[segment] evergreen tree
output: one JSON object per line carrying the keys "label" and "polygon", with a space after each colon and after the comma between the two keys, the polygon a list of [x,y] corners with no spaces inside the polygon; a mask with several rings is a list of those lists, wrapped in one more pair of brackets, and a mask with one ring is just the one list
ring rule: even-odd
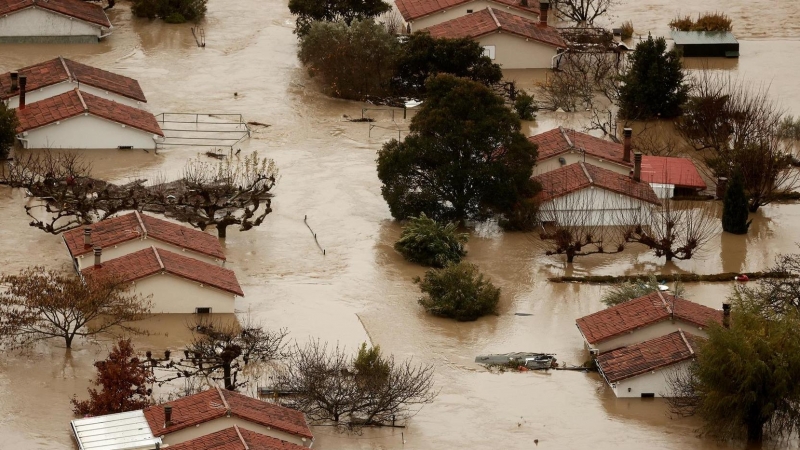
{"label": "evergreen tree", "polygon": [[724,231],[734,234],[746,234],[750,224],[748,220],[748,199],[745,193],[742,174],[739,170],[735,170],[725,193],[724,198],[722,221],[722,226]]}
{"label": "evergreen tree", "polygon": [[647,120],[657,118],[672,118],[680,115],[682,106],[688,99],[688,87],[684,83],[684,76],[680,59],[674,50],[666,52],[666,40],[662,37],[655,39],[649,35],[647,40],[639,43],[630,57],[630,68],[622,77],[622,84],[620,88],[620,116],[626,119],[641,120]]}
{"label": "evergreen tree", "polygon": [[0,102],[0,159],[6,159],[15,142],[16,128],[18,125],[18,121],[15,110],[7,107],[4,103]]}

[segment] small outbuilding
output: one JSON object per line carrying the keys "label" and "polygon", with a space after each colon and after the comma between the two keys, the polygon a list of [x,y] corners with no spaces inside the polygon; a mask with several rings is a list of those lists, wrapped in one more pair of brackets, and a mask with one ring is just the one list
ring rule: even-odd
{"label": "small outbuilding", "polygon": [[95,43],[111,34],[112,26],[101,4],[80,0],[0,0],[0,43]]}
{"label": "small outbuilding", "polygon": [[71,428],[79,450],[155,450],[162,444],[162,439],[154,436],[142,410],[71,420]]}
{"label": "small outbuilding", "polygon": [[661,199],[684,196],[695,196],[708,187],[694,164],[689,158],[679,157],[671,157],[644,155],[642,159],[641,177],[644,181],[648,182]]}
{"label": "small outbuilding", "polygon": [[739,43],[731,32],[723,31],[681,31],[673,30],[671,34],[674,41],[674,48],[685,57],[718,57],[739,58]]}
{"label": "small outbuilding", "polygon": [[628,346],[600,355],[596,360],[598,370],[614,392],[617,397],[670,397],[674,396],[670,389],[669,378],[677,372],[686,370],[695,357],[695,350],[703,339],[680,330],[641,343]]}

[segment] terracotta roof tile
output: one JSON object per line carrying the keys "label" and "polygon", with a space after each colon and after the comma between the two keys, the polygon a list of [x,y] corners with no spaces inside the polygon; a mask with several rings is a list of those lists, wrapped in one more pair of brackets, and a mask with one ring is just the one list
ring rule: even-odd
{"label": "terracotta roof tile", "polygon": [[[460,5],[470,3],[476,0],[395,0],[396,5],[401,14],[406,21],[412,21],[439,11]],[[494,0],[491,2],[503,7],[509,7],[534,14],[539,14],[539,3],[536,1],[529,2],[529,6],[523,6],[521,0]]]}
{"label": "terracotta roof tile", "polygon": [[707,185],[698,172],[696,167],[690,158],[653,156],[643,155],[642,159],[641,178],[650,183],[670,184],[680,187],[688,187],[698,189],[706,189]]}
{"label": "terracotta roof tile", "polygon": [[[144,412],[154,436],[161,436],[225,416],[227,412],[224,405],[227,401],[231,415],[258,424],[274,428],[298,436],[313,440],[313,436],[304,416],[301,412],[246,396],[235,392],[213,388],[206,391],[157,406],[145,408]],[[172,415],[172,426],[164,427],[164,414],[163,405],[169,405],[173,406]]]}
{"label": "terracotta roof tile", "polygon": [[[59,58],[54,59],[23,68],[18,70],[19,75],[27,76],[26,90],[31,91],[69,80],[69,76]],[[11,74],[8,72],[0,75],[0,99],[7,99],[19,94],[19,89],[11,91]]]}
{"label": "terracotta roof tile", "polygon": [[572,151],[578,152],[583,151],[600,159],[611,161],[624,166],[633,167],[633,162],[626,162],[623,158],[623,145],[570,129],[560,127],[555,129],[529,137],[529,141],[538,145],[538,159],[543,160]]}
{"label": "terracotta roof tile", "polygon": [[[94,246],[107,247],[119,244],[130,240],[140,238],[144,233],[149,238],[159,240],[189,250],[223,260],[226,259],[219,239],[210,234],[151,216],[135,212],[104,220],[88,227],[92,229],[91,245],[84,245],[84,227],[74,229],[64,232],[62,236],[70,252],[73,257],[91,253]],[[143,231],[141,225],[145,225]]]}
{"label": "terracotta roof tile", "polygon": [[243,450],[246,448],[250,450],[306,450],[306,448],[292,443],[258,433],[239,427],[234,426],[203,436],[187,441],[169,446],[170,450]]}
{"label": "terracotta roof tile", "polygon": [[543,201],[548,201],[586,188],[591,186],[595,186],[630,197],[654,204],[661,204],[650,185],[644,181],[636,182],[630,177],[583,162],[578,162],[532,177],[543,187],[539,198]]}
{"label": "terracotta roof tile", "polygon": [[[84,112],[160,136],[164,135],[157,121],[153,115],[146,111],[82,92],[77,89],[30,104],[23,109],[17,109],[17,116],[20,123],[17,132],[30,130],[84,113]],[[85,102],[86,108],[82,107]]]}
{"label": "terracotta roof tile", "polygon": [[51,11],[105,27],[110,28],[111,24],[101,5],[80,0],[0,0],[0,15],[8,14],[28,8],[35,7]]}
{"label": "terracotta roof tile", "polygon": [[498,31],[504,31],[524,38],[533,40],[557,47],[566,47],[566,43],[560,35],[556,28],[548,26],[543,26],[532,20],[513,14],[489,7],[480,11],[465,15],[433,26],[424,30],[430,33],[433,38],[475,38]]}
{"label": "terracotta roof tile", "polygon": [[682,331],[677,331],[666,335],[637,344],[614,350],[598,356],[597,360],[598,368],[609,383],[613,383],[675,364],[693,358],[695,354],[695,348],[700,342],[701,338]]}
{"label": "terracotta roof tile", "polygon": [[81,271],[84,276],[111,276],[119,278],[123,281],[134,281],[163,271],[171,274],[241,296],[244,294],[233,271],[189,257],[181,255],[161,249],[151,248],[145,249],[103,262],[100,267],[90,266]]}
{"label": "terracotta roof tile", "polygon": [[669,294],[656,292],[600,311],[580,318],[575,322],[583,335],[590,344],[597,344],[615,337],[671,318],[673,312],[676,319],[701,327],[705,327],[711,322],[722,323],[722,312]]}

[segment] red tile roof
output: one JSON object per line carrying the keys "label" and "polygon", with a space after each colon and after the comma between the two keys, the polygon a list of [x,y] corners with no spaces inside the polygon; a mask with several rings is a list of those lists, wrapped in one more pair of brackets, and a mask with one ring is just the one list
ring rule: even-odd
{"label": "red tile roof", "polygon": [[544,160],[571,151],[580,152],[584,151],[588,154],[600,159],[607,160],[628,167],[633,167],[633,162],[627,162],[623,160],[624,151],[622,145],[570,129],[560,127],[543,133],[528,137],[529,141],[538,145],[538,160]]}
{"label": "red tile roof", "polygon": [[241,296],[244,294],[233,271],[189,257],[164,250],[151,247],[103,262],[100,267],[90,266],[80,272],[85,276],[91,277],[98,276],[111,276],[119,279],[124,282],[134,281],[158,273],[168,273]]}
{"label": "red tile roof", "polygon": [[661,203],[650,185],[644,181],[636,182],[630,177],[583,162],[578,162],[532,177],[543,187],[539,198],[543,201],[547,201],[594,186],[657,205]]}
{"label": "red tile roof", "polygon": [[700,327],[705,327],[711,322],[722,323],[722,312],[672,295],[659,292],[655,292],[645,296],[620,304],[580,318],[575,322],[583,335],[590,344],[596,344],[636,330],[672,318],[674,312],[674,318]]}
{"label": "red tile roof", "polygon": [[[401,14],[406,21],[412,21],[439,11],[445,10],[452,7],[470,3],[476,0],[395,0],[396,5]],[[522,6],[522,0],[492,0],[492,2],[502,7],[508,7],[534,14],[539,14],[539,2],[534,0],[529,0],[529,6]]]}
{"label": "red tile roof", "polygon": [[699,174],[695,165],[689,158],[675,157],[649,156],[643,155],[642,159],[641,178],[650,183],[670,184],[679,187],[686,187],[698,189],[706,189],[707,185]]}
{"label": "red tile roof", "polygon": [[84,245],[84,227],[78,228],[64,232],[62,236],[70,252],[73,257],[91,253],[95,245],[103,248],[115,245],[144,236],[171,244],[189,250],[223,260],[227,259],[218,238],[207,233],[147,215],[132,212],[124,215],[104,220],[88,227],[92,229],[91,240],[91,245]]}
{"label": "red tile roof", "polygon": [[187,441],[169,446],[170,450],[285,450],[307,450],[306,448],[295,444],[235,426],[228,428],[203,436]]}
{"label": "red tile roof", "polygon": [[426,29],[434,38],[477,38],[492,33],[501,31],[557,47],[566,47],[566,43],[561,36],[556,28],[544,25],[540,25],[535,21],[510,13],[488,7],[488,8],[435,25]]}
{"label": "red tile roof", "polygon": [[0,16],[16,12],[25,9],[33,7],[51,11],[111,29],[111,24],[101,5],[80,0],[0,0]]}
{"label": "red tile roof", "polygon": [[92,115],[103,118],[160,136],[164,135],[157,121],[153,115],[146,111],[82,92],[77,89],[30,104],[23,109],[16,110],[20,125],[17,127],[17,132],[32,130],[48,124],[70,118],[86,112]]}
{"label": "red tile roof", "polygon": [[609,383],[617,382],[672,365],[676,363],[694,358],[696,348],[702,339],[689,333],[680,330],[661,337],[611,351],[598,356],[597,361],[598,368]]}
{"label": "red tile roof", "polygon": [[[179,430],[220,418],[229,414],[254,423],[273,428],[301,437],[313,440],[313,436],[304,415],[298,411],[256,399],[235,392],[213,388],[203,392],[160,405],[145,408],[144,413],[154,436],[163,436]],[[172,405],[172,425],[165,427],[163,405]]]}
{"label": "red tile roof", "polygon": [[[116,74],[60,57],[17,70],[19,74],[27,77],[27,89],[31,91],[65,81],[74,81],[85,84],[142,102],[147,102],[138,82],[131,78]],[[8,72],[0,75],[0,98],[5,99],[19,95],[19,90],[11,91],[11,74]]]}

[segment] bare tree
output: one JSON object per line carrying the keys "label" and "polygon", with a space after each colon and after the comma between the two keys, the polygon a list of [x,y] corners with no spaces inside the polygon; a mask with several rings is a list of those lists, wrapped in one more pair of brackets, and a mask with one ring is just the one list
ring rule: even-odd
{"label": "bare tree", "polygon": [[777,257],[770,271],[787,274],[791,276],[783,278],[767,278],[760,280],[756,287],[741,287],[741,289],[758,298],[763,299],[768,307],[778,314],[785,314],[792,309],[800,311],[800,254],[782,254]]}
{"label": "bare tree", "polygon": [[5,285],[6,290],[0,294],[0,340],[12,348],[22,348],[39,341],[54,338],[63,339],[67,348],[71,348],[74,337],[92,337],[103,334],[112,334],[116,330],[135,333],[141,332],[129,323],[144,318],[150,312],[150,300],[128,292],[131,285],[108,278],[88,277],[84,281],[77,277],[38,267],[23,269],[18,275],[7,275],[0,278],[0,284]]}
{"label": "bare tree", "polygon": [[596,19],[606,13],[609,7],[614,6],[615,0],[557,0],[552,2],[557,15],[563,19],[576,22],[579,26],[592,25]]}

